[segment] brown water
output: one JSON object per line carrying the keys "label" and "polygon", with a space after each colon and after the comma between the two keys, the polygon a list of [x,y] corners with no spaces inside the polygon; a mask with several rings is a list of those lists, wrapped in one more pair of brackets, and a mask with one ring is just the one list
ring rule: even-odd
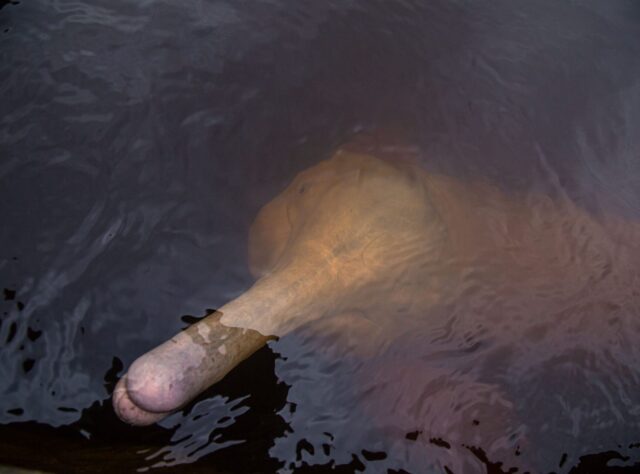
{"label": "brown water", "polygon": [[[508,472],[511,467],[540,472],[635,472],[640,462],[638,269],[634,229],[640,216],[640,8],[635,1],[590,2],[506,1],[468,3],[451,1],[233,2],[97,2],[30,0],[0,9],[0,218],[0,287],[5,291],[0,306],[0,462],[60,472],[127,472],[139,469],[188,472],[325,472],[331,465],[344,472]],[[456,273],[450,296],[428,311],[381,319],[393,330],[365,337],[327,330],[320,320],[279,338],[181,412],[150,428],[130,428],[116,421],[108,399],[117,377],[136,357],[167,338],[210,308],[217,308],[247,289],[252,280],[246,267],[247,231],[259,208],[281,191],[292,179],[362,132],[412,146],[424,170],[462,187],[480,182],[531,212],[530,223],[562,229],[551,242],[550,263],[520,259],[521,274],[499,266],[496,259],[478,260]],[[499,208],[470,208],[471,215],[497,216],[489,228],[500,230]],[[381,350],[362,351],[374,341]]]}

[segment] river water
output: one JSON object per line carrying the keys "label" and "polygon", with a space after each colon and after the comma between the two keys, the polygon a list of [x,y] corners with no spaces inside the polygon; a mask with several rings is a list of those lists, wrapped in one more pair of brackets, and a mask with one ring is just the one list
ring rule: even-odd
{"label": "river water", "polygon": [[[511,472],[575,472],[635,472],[640,462],[639,280],[634,230],[640,223],[640,4],[632,1],[494,1],[490,2],[385,0],[297,1],[109,1],[27,0],[3,3],[0,12],[0,288],[0,462],[59,472],[325,472],[333,466],[341,472]],[[573,233],[575,245],[604,250],[592,254],[596,275],[546,286],[490,277],[484,268],[468,269],[454,303],[440,304],[430,318],[399,320],[377,353],[358,358],[360,341],[306,326],[271,343],[184,410],[149,428],[126,427],[111,413],[110,394],[118,377],[134,359],[206,313],[244,292],[253,283],[246,264],[247,232],[258,210],[295,177],[361,134],[373,134],[412,146],[424,170],[462,183],[484,181],[507,197],[567,203],[587,220],[617,224],[600,226],[600,235]],[[567,249],[567,266],[585,256]]]}

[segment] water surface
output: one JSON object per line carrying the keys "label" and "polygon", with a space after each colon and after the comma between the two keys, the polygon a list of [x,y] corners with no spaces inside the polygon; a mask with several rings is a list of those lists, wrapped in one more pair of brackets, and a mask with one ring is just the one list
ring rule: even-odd
{"label": "water surface", "polygon": [[[433,464],[434,473],[458,463],[481,472],[508,472],[500,459],[483,459],[487,446],[466,447],[425,433],[434,412],[451,413],[448,400],[468,408],[488,399],[490,406],[511,407],[488,417],[506,424],[496,429],[518,463],[540,472],[587,472],[585,466],[633,466],[639,463],[637,274],[613,260],[601,280],[582,285],[583,294],[563,293],[573,304],[554,307],[542,293],[533,304],[524,285],[486,299],[484,289],[434,311],[443,333],[421,324],[398,329],[385,352],[359,360],[339,336],[324,338],[310,325],[273,343],[184,411],[149,429],[131,429],[115,421],[108,400],[116,378],[136,357],[165,339],[199,316],[243,292],[253,282],[246,268],[247,230],[257,211],[300,172],[328,156],[360,132],[379,133],[415,147],[425,170],[460,181],[487,180],[508,196],[538,196],[570,202],[593,218],[615,218],[633,224],[640,218],[640,7],[633,1],[528,2],[384,1],[186,1],[97,2],[34,0],[4,4],[0,12],[0,154],[0,286],[4,291],[0,309],[0,461],[63,472],[129,470],[189,465],[189,469],[228,472],[317,471],[336,465],[348,472],[422,472]],[[496,343],[486,334],[504,333],[500,316],[524,307],[525,324],[512,323],[513,336]],[[464,413],[458,418],[483,434],[486,423]],[[480,267],[466,280],[493,288]],[[389,394],[405,397],[405,411],[390,409]],[[540,326],[526,338],[520,332],[539,316]],[[474,310],[497,318],[473,322]],[[501,386],[500,398],[490,398],[493,386]],[[526,446],[513,441],[526,434]]]}

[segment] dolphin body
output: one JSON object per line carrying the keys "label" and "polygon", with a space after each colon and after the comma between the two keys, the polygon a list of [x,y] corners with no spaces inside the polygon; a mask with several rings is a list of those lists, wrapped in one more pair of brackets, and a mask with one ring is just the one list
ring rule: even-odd
{"label": "dolphin body", "polygon": [[[467,323],[492,327],[491,336],[498,340],[539,340],[540,327],[557,327],[556,317],[572,307],[596,308],[603,296],[612,301],[629,301],[640,260],[640,229],[637,224],[616,216],[593,215],[565,198],[503,192],[486,182],[465,182],[448,176],[429,173],[410,159],[390,159],[343,148],[332,157],[299,174],[294,181],[259,213],[249,232],[249,267],[258,281],[245,293],[135,361],[117,385],[112,401],[119,418],[134,425],[151,424],[182,407],[274,337],[284,336],[307,324],[354,348],[364,359],[382,350],[390,340],[399,339],[415,325],[414,335],[426,330],[424,321],[415,324],[415,315],[432,319],[433,329],[442,323],[433,309],[464,298],[471,289],[470,269],[480,269],[481,285],[511,294],[513,321],[505,321],[505,312],[479,313],[473,316],[483,320]],[[580,321],[567,322],[559,331],[582,332],[583,344],[597,346],[612,329],[598,311],[580,312]],[[486,395],[486,400],[499,399],[496,431],[504,431],[507,420],[515,418],[510,404],[498,387],[462,377],[456,384]],[[404,356],[400,367],[390,367],[380,375],[410,392],[424,366]],[[382,393],[371,409],[377,413],[401,399],[407,407],[419,406],[419,394]],[[538,320],[521,316],[529,308],[541,304]],[[444,427],[452,421],[436,411],[429,416]],[[591,287],[601,292],[590,302]],[[627,287],[615,282],[631,282]]]}

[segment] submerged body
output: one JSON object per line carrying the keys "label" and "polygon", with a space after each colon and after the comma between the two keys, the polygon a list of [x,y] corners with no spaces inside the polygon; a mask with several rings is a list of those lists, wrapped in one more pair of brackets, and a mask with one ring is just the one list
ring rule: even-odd
{"label": "submerged body", "polygon": [[[153,422],[183,405],[264,344],[268,336],[282,336],[298,326],[329,313],[336,313],[353,308],[367,311],[372,286],[380,288],[378,305],[396,304],[394,298],[407,299],[406,293],[421,288],[421,272],[437,259],[443,234],[442,224],[435,213],[422,176],[412,167],[398,166],[364,155],[340,152],[335,157],[299,175],[289,188],[262,210],[251,230],[249,255],[252,272],[260,279],[249,291],[220,309],[221,315],[213,315],[188,329],[135,362],[116,390],[114,397],[115,409],[124,420],[137,424]],[[243,328],[246,338],[238,337],[233,351],[226,351],[227,344],[215,327]],[[416,300],[412,293],[408,300]]]}
{"label": "submerged body", "polygon": [[[547,322],[553,319],[559,328],[559,342],[568,335],[583,344],[607,345],[607,337],[619,330],[593,309],[610,301],[636,302],[639,226],[617,218],[591,215],[566,199],[506,194],[485,183],[464,183],[448,177],[429,174],[409,161],[391,161],[342,150],[332,158],[300,174],[284,192],[261,210],[251,230],[249,260],[258,282],[244,294],[134,362],[114,392],[114,406],[121,419],[133,424],[150,424],[181,407],[266,343],[270,336],[284,336],[312,324],[314,329],[353,349],[364,361],[394,344],[395,363],[369,364],[355,384],[389,387],[376,393],[366,410],[377,415],[409,419],[426,438],[444,437],[461,445],[489,445],[505,459],[526,441],[507,396],[496,381],[487,382],[473,373],[453,373],[424,358],[412,358],[412,347],[443,337],[471,340],[521,341],[524,349],[536,345],[543,352]],[[452,306],[476,293],[485,295],[481,307],[476,299],[456,321],[453,337],[443,328]],[[464,407],[465,393],[473,393],[476,401],[456,415],[453,401]],[[482,418],[482,434],[462,423]],[[430,392],[441,394],[425,403],[418,395]],[[507,444],[495,442],[508,430],[512,440]],[[625,319],[624,325],[637,331],[639,325]],[[424,383],[441,387],[420,389],[425,371]],[[397,353],[397,346],[407,347],[406,353]],[[491,370],[489,358],[483,374]]]}

